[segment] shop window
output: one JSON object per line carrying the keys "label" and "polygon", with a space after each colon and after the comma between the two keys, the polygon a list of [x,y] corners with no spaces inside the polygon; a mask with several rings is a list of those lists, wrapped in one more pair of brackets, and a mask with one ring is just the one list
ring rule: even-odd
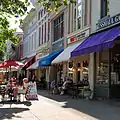
{"label": "shop window", "polygon": [[88,77],[89,65],[88,61],[83,61],[82,65],[83,63],[82,68],[82,75],[84,80],[88,80]]}
{"label": "shop window", "polygon": [[120,49],[119,51],[120,45],[116,45],[112,50],[111,57],[111,84],[120,84]]}
{"label": "shop window", "polygon": [[96,55],[96,84],[108,84],[109,78],[109,50],[103,50],[105,51],[97,52]]}

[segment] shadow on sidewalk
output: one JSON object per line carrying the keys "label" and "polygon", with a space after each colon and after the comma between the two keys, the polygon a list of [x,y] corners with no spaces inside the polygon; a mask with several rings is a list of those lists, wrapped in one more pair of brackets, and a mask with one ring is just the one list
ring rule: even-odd
{"label": "shadow on sidewalk", "polygon": [[54,100],[58,102],[64,102],[71,98],[71,96],[64,95],[62,96],[58,95],[54,95],[50,93],[48,92],[50,91],[44,90],[38,90],[38,94],[44,97]]}
{"label": "shadow on sidewalk", "polygon": [[23,104],[27,106],[31,106],[33,104],[29,101],[18,102],[10,101],[1,101],[0,103],[1,105],[8,104],[12,105],[13,104]]}
{"label": "shadow on sidewalk", "polygon": [[[81,112],[89,116],[90,116],[95,119],[100,120],[120,120],[120,107],[116,106],[113,104],[108,103],[106,102],[94,100],[93,101],[89,100],[77,99],[72,99],[72,97],[71,96],[67,96],[53,95],[49,95],[47,91],[41,91],[37,93],[40,93],[38,94],[44,97],[47,97],[49,99],[56,100],[54,101],[61,102],[65,102],[63,106],[61,107],[66,108],[74,109],[72,110],[79,114]],[[92,118],[91,120],[93,120]]]}
{"label": "shadow on sidewalk", "polygon": [[21,118],[21,116],[19,115],[17,115],[15,114],[23,112],[26,111],[30,110],[27,108],[0,108],[0,120],[8,119],[17,118]]}

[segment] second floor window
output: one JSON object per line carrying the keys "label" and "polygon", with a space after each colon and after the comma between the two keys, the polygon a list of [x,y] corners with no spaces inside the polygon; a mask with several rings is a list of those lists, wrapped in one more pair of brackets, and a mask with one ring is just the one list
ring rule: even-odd
{"label": "second floor window", "polygon": [[55,41],[63,37],[64,35],[64,14],[62,14],[54,20],[54,41]]}
{"label": "second floor window", "polygon": [[44,28],[44,43],[46,43],[46,23],[45,21]]}
{"label": "second floor window", "polygon": [[38,13],[38,20],[40,20],[40,10]]}
{"label": "second floor window", "polygon": [[39,47],[41,43],[40,44],[41,36],[41,27],[39,27]]}

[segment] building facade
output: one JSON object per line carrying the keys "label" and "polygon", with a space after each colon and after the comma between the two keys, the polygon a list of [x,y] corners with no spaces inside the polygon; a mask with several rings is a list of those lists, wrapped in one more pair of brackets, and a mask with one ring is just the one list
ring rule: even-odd
{"label": "building facade", "polygon": [[[62,80],[67,77],[73,80],[74,83],[78,83],[78,82],[83,80],[84,79],[89,79],[91,75],[90,73],[89,75],[89,70],[91,65],[90,61],[90,57],[89,55],[73,57],[71,59],[71,52],[80,44],[85,40],[85,38],[89,36],[91,31],[91,1],[83,0],[78,0],[76,4],[71,4],[66,8],[64,10],[64,22],[63,24],[64,28],[62,28],[63,34],[63,38],[64,50],[52,63],[57,66],[59,72],[58,73],[58,81],[61,80]],[[84,63],[86,63],[86,66],[84,66]],[[56,35],[55,33],[56,36],[52,36],[55,37],[59,34]],[[55,29],[54,26],[53,28]],[[53,44],[54,46],[54,41]],[[92,88],[92,85],[91,86]]]}
{"label": "building facade", "polygon": [[[96,35],[96,41],[100,42],[100,38],[101,36],[101,40],[100,44],[103,44],[99,47],[95,47],[99,50],[94,51],[94,53],[92,53],[91,57],[93,61],[93,68],[94,74],[93,78],[94,88],[95,91],[94,92],[96,97],[111,98],[119,98],[120,96],[119,92],[120,86],[119,81],[120,79],[119,74],[120,76],[119,67],[119,60],[120,52],[118,48],[120,47],[119,42],[119,37],[118,37],[120,18],[120,12],[119,14],[120,9],[119,7],[120,1],[108,0],[92,0],[92,6],[91,25],[92,26],[91,30],[94,38]],[[110,46],[110,41],[114,40],[113,43],[112,42]]]}

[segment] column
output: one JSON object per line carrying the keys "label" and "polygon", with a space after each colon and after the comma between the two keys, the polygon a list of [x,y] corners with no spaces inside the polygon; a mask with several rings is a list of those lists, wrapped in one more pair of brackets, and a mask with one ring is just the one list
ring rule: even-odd
{"label": "column", "polygon": [[[89,71],[88,78],[90,86],[90,88],[93,92],[91,93],[94,93],[94,82],[95,70],[94,72],[95,67],[94,69],[95,64],[94,53],[92,53],[90,54],[89,67]],[[91,97],[92,98],[94,94],[92,94]]]}

